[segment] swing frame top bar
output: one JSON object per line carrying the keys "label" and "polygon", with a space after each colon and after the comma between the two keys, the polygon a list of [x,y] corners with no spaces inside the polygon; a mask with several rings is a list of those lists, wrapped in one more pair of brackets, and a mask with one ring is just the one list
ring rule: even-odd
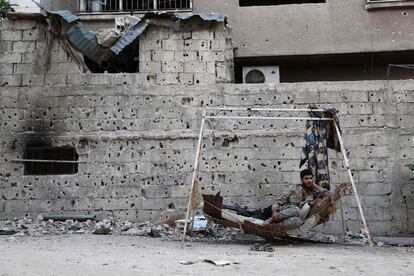
{"label": "swing frame top bar", "polygon": [[[202,118],[207,119],[250,119],[257,120],[255,119],[266,120],[298,120],[321,121],[332,121],[335,119],[331,118],[309,117],[286,117],[264,116],[251,116],[229,115],[208,115],[204,113],[203,114]],[[236,107],[203,107],[204,111],[219,111],[217,112],[226,111],[270,111],[285,112],[283,111],[290,112],[326,112],[326,109],[294,109],[272,108],[258,108]]]}

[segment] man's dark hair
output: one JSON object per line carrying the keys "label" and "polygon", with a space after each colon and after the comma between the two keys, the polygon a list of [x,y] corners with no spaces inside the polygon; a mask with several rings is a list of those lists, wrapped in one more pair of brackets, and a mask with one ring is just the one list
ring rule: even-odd
{"label": "man's dark hair", "polygon": [[300,174],[301,180],[306,176],[310,175],[313,176],[313,174],[311,170],[309,169],[305,169],[301,171]]}

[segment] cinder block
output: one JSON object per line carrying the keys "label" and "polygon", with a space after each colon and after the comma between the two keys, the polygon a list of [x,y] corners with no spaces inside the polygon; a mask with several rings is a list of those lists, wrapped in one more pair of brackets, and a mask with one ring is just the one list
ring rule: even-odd
{"label": "cinder block", "polygon": [[165,198],[153,198],[147,199],[149,198],[144,198],[142,202],[142,209],[147,210],[163,210],[167,208],[167,203]]}
{"label": "cinder block", "polygon": [[23,36],[23,32],[19,30],[5,30],[0,32],[0,40],[5,41],[21,41]]}
{"label": "cinder block", "polygon": [[161,66],[161,71],[164,73],[170,73],[183,72],[184,70],[184,68],[183,63],[179,62],[163,62]]}
{"label": "cinder block", "polygon": [[232,51],[226,51],[224,52],[220,51],[216,51],[214,52],[213,53],[213,60],[216,61],[225,61],[226,59],[228,60],[234,58],[231,56],[225,56],[228,55],[230,53],[232,53]]}
{"label": "cinder block", "polygon": [[140,37],[139,50],[140,52],[147,51],[157,50],[161,50],[162,42],[162,40],[149,40],[144,36],[142,37]]}
{"label": "cinder block", "polygon": [[28,75],[36,73],[35,72],[35,65],[31,63],[15,63],[17,64],[13,64],[13,73],[16,74],[24,74]]}
{"label": "cinder block", "polygon": [[152,61],[153,50],[152,52],[152,50],[150,51],[141,51],[139,54],[139,61],[142,62],[147,62]]}
{"label": "cinder block", "polygon": [[202,73],[195,73],[194,76],[194,84],[214,84],[216,81],[215,75],[214,74]]}
{"label": "cinder block", "polygon": [[156,83],[160,85],[173,84],[179,84],[179,77],[178,73],[158,73],[156,79],[157,79]]}
{"label": "cinder block", "polygon": [[184,40],[180,39],[181,40],[176,40],[168,39],[162,41],[162,49],[165,51],[179,51],[184,49]]}
{"label": "cinder block", "polygon": [[1,63],[0,64],[0,75],[9,75],[13,74],[13,64]]}
{"label": "cinder block", "polygon": [[210,51],[199,51],[199,56],[198,60],[202,62],[214,62],[213,53]]}
{"label": "cinder block", "polygon": [[4,53],[0,53],[0,63],[20,63],[22,61],[22,57],[20,53],[6,53],[2,52]]}
{"label": "cinder block", "polygon": [[149,74],[137,73],[135,74],[131,74],[132,76],[133,85],[142,85],[155,84],[155,75],[153,74]]}
{"label": "cinder block", "polygon": [[211,45],[211,41],[207,40],[196,40],[192,39],[190,40],[184,40],[184,50],[204,51],[210,50],[211,48],[210,43]]}
{"label": "cinder block", "polygon": [[198,52],[196,51],[176,51],[173,53],[175,53],[174,57],[175,61],[182,62],[194,62],[198,60]]}
{"label": "cinder block", "polygon": [[187,73],[206,73],[207,71],[207,64],[204,62],[191,62],[187,63],[184,63],[184,72]]}
{"label": "cinder block", "polygon": [[12,20],[10,20],[6,18],[7,19],[5,19],[1,21],[0,22],[0,31],[6,30],[10,30],[14,28],[14,21]]}
{"label": "cinder block", "polygon": [[22,76],[22,86],[39,86],[44,85],[45,79],[45,75],[43,74],[38,75],[32,74],[26,75],[26,74]]}
{"label": "cinder block", "polygon": [[216,63],[213,61],[209,62],[206,63],[207,68],[207,72],[212,74],[216,74]]}
{"label": "cinder block", "polygon": [[3,52],[12,52],[12,50],[13,42],[9,41],[0,41],[0,53]]}
{"label": "cinder block", "polygon": [[194,84],[194,74],[183,73],[179,73],[179,82],[184,85],[189,85]]}
{"label": "cinder block", "polygon": [[218,38],[220,39],[216,39],[212,40],[211,45],[211,50],[214,51],[224,51],[226,48],[226,40],[224,39]]}
{"label": "cinder block", "polygon": [[36,63],[36,60],[37,52],[25,52],[27,53],[22,53],[21,56],[21,62],[24,63]]}
{"label": "cinder block", "polygon": [[139,65],[139,72],[146,73],[160,73],[161,71],[161,62],[155,62],[149,61],[151,62],[140,62]]}
{"label": "cinder block", "polygon": [[81,71],[76,63],[53,63],[53,60],[49,70],[50,73],[66,74],[81,73]]}
{"label": "cinder block", "polygon": [[174,61],[174,51],[152,51],[152,61],[169,62]]}
{"label": "cinder block", "polygon": [[67,74],[67,84],[70,85],[82,85],[85,83],[82,83],[81,75],[82,75],[81,73],[77,74],[75,73],[73,74]]}
{"label": "cinder block", "polygon": [[13,52],[21,53],[26,52],[30,52],[35,51],[36,47],[36,42],[34,41],[25,42],[21,41],[17,41],[13,42]]}
{"label": "cinder block", "polygon": [[21,86],[22,82],[22,76],[20,75],[0,75],[0,86]]}
{"label": "cinder block", "polygon": [[191,31],[186,32],[184,31],[180,31],[170,30],[169,33],[169,39],[177,40],[184,39],[191,39],[192,35]]}
{"label": "cinder block", "polygon": [[39,40],[43,38],[44,38],[45,34],[46,33],[39,30],[35,29],[37,30],[23,30],[22,39],[24,41],[32,41]]}
{"label": "cinder block", "polygon": [[192,39],[204,39],[209,40],[214,39],[214,31],[210,29],[198,29],[200,30],[196,30],[192,31]]}
{"label": "cinder block", "polygon": [[46,74],[45,79],[45,85],[53,86],[58,85],[66,85],[66,81],[67,75],[65,74]]}

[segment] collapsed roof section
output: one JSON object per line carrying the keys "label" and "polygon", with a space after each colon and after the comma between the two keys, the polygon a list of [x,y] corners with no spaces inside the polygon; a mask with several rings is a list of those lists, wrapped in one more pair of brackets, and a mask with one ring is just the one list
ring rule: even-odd
{"label": "collapsed roof section", "polygon": [[[223,22],[227,25],[227,19],[224,15],[213,13],[205,13],[190,15],[180,15],[169,13],[155,13],[153,12],[145,14],[137,23],[131,26],[118,38],[114,44],[109,47],[105,47],[99,44],[97,36],[80,23],[80,18],[66,10],[52,11],[37,2],[37,5],[44,11],[51,22],[50,27],[54,34],[67,40],[73,48],[83,54],[86,63],[92,63],[98,66],[104,71],[115,64],[119,67],[121,60],[131,60],[131,55],[136,56],[132,51],[136,50],[140,35],[149,27],[152,26],[167,28],[176,31],[192,31],[196,27],[191,23],[194,19],[203,22]],[[123,59],[122,55],[128,57]]]}

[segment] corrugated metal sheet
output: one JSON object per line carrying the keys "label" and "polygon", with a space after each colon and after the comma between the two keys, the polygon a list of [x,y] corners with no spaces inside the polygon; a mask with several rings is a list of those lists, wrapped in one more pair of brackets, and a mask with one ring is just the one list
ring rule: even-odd
{"label": "corrugated metal sheet", "polygon": [[191,30],[191,26],[186,24],[186,22],[197,17],[204,21],[226,22],[226,16],[215,13],[205,13],[190,15],[180,15],[169,13],[147,13],[137,24],[133,26],[123,35],[119,39],[111,48],[105,48],[98,44],[96,36],[86,28],[79,23],[79,18],[67,10],[51,11],[49,10],[39,3],[35,2],[40,8],[46,12],[48,16],[57,17],[69,24],[68,30],[63,30],[65,36],[74,48],[81,52],[91,60],[101,65],[105,64],[117,55],[118,55],[127,47],[132,44],[137,42],[138,37],[150,26],[154,26],[163,27],[176,30]]}
{"label": "corrugated metal sheet", "polygon": [[113,58],[115,55],[111,52],[109,48],[104,48],[98,44],[96,36],[87,29],[80,25],[81,24],[77,24],[70,27],[66,32],[66,36],[69,41],[74,48],[81,52],[90,59],[101,65],[106,62]]}

